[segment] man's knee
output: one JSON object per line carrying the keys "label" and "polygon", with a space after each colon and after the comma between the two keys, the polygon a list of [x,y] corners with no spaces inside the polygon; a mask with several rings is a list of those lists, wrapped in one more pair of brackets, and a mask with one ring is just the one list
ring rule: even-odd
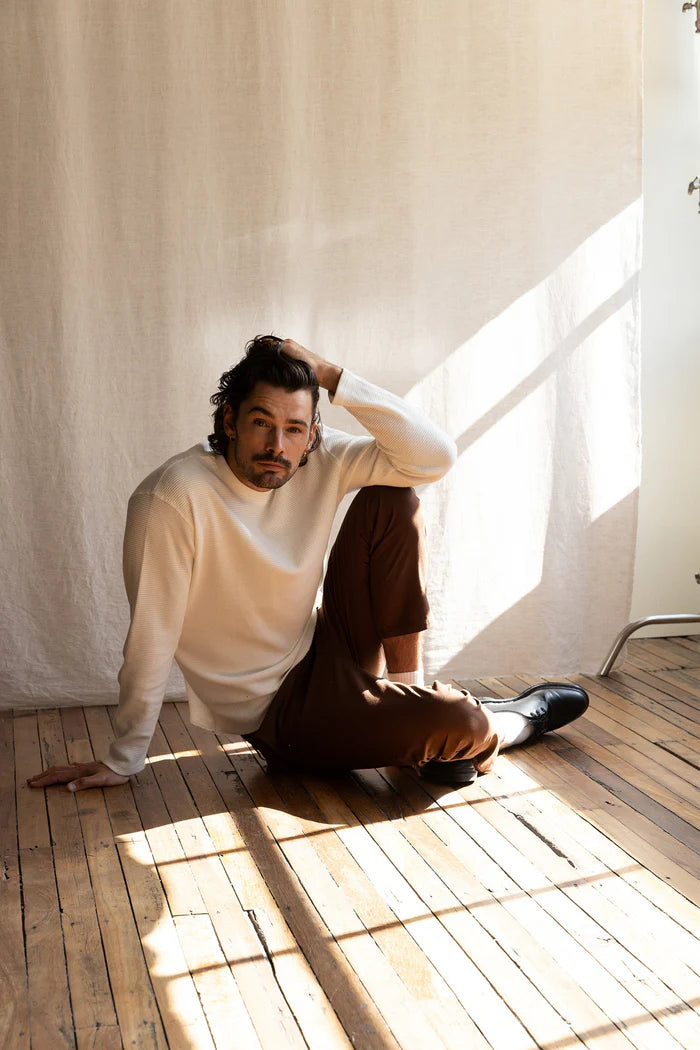
{"label": "man's knee", "polygon": [[365,512],[375,517],[384,513],[392,520],[400,520],[415,521],[421,518],[421,507],[420,500],[413,488],[409,487],[377,486],[368,486],[361,489],[353,501],[353,506],[359,512]]}

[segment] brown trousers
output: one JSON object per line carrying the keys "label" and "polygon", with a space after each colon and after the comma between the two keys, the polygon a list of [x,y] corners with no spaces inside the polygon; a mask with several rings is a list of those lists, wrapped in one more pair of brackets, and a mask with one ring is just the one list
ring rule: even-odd
{"label": "brown trousers", "polygon": [[482,773],[488,771],[496,758],[498,742],[490,714],[469,694],[436,681],[431,688],[408,687],[376,676],[383,664],[382,639],[421,632],[429,625],[429,608],[425,588],[425,538],[419,499],[412,489],[377,486],[361,489],[351,504],[330,555],[314,639],[307,655],[287,674],[259,729],[246,737],[269,762],[289,769],[329,772],[389,765],[420,765],[434,759],[445,761],[469,758]]}

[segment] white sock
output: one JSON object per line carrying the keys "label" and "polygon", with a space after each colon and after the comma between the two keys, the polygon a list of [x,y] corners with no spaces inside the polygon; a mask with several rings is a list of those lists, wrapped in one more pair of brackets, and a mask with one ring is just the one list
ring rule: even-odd
{"label": "white sock", "polygon": [[490,713],[497,731],[501,740],[500,749],[502,750],[525,742],[532,734],[533,730],[530,720],[520,713],[514,712],[508,712],[496,713],[492,711]]}
{"label": "white sock", "polygon": [[390,681],[411,686],[417,686],[422,687],[424,684],[423,668],[411,671],[399,672],[388,671],[386,676]]}

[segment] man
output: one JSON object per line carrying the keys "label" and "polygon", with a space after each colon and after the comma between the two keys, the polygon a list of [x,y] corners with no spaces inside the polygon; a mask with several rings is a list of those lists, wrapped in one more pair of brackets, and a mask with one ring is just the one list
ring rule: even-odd
{"label": "man", "polygon": [[[466,784],[490,769],[499,750],[570,722],[587,708],[587,695],[575,685],[551,684],[531,689],[513,701],[481,700],[438,681],[426,689],[422,680],[421,637],[430,619],[425,587],[425,549],[419,503],[412,486],[438,480],[454,463],[455,444],[419,411],[393,395],[328,362],[293,341],[263,335],[249,342],[244,359],[222,377],[215,396],[214,431],[208,440],[167,461],[138,486],[129,503],[124,549],[124,576],[132,616],[121,670],[115,741],[103,761],[53,768],[29,780],[34,788],[65,782],[70,790],[121,784],[144,767],[173,658],[183,670],[192,722],[211,730],[243,734],[270,764],[290,770],[337,771],[381,765],[415,765],[423,775],[449,784]],[[320,386],[366,428],[370,436],[356,437],[321,426],[317,408]],[[343,495],[358,489],[329,557],[320,610],[314,607],[333,519]]]}

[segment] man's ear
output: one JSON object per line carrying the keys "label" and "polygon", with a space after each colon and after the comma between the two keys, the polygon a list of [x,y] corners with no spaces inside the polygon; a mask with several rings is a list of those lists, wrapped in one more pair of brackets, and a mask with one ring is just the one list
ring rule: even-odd
{"label": "man's ear", "polygon": [[312,423],[309,434],[309,437],[303,454],[300,461],[299,466],[304,466],[308,461],[308,456],[314,442],[317,430],[317,424]]}
{"label": "man's ear", "polygon": [[235,417],[231,405],[227,403],[224,405],[223,416],[223,421],[224,429],[228,437],[234,437],[236,432]]}

